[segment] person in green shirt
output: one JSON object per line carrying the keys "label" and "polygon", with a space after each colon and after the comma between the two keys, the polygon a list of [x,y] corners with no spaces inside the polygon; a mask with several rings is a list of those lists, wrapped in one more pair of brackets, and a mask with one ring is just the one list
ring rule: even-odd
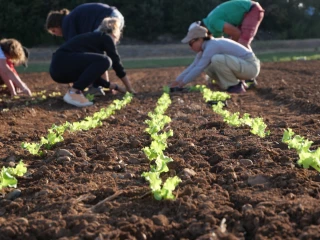
{"label": "person in green shirt", "polygon": [[255,36],[257,32],[259,26],[264,16],[264,10],[258,2],[247,0],[230,0],[232,1],[225,2],[219,5],[210,12],[207,17],[203,19],[200,23],[200,25],[208,29],[209,32],[215,37],[223,37],[224,34],[228,35],[233,40],[241,44],[247,48],[251,50],[251,43]]}

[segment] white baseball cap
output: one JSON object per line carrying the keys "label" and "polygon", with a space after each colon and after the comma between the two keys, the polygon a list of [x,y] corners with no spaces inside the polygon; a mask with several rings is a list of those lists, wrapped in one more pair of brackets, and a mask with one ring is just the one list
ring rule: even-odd
{"label": "white baseball cap", "polygon": [[183,43],[187,43],[191,41],[193,39],[199,38],[203,38],[208,36],[208,30],[205,28],[195,23],[194,23],[190,25],[189,30],[185,38],[183,38],[181,42]]}

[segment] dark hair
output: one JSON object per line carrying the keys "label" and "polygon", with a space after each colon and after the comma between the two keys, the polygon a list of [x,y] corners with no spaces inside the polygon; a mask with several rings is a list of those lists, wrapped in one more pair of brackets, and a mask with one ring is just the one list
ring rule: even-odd
{"label": "dark hair", "polygon": [[23,50],[25,55],[25,60],[23,64],[24,67],[28,67],[28,61],[30,53],[29,49],[27,49],[27,48],[23,46]]}
{"label": "dark hair", "polygon": [[207,31],[208,37],[212,37],[213,35],[212,34],[204,23],[203,21],[198,21],[197,23],[201,26],[207,29],[208,33]]}
{"label": "dark hair", "polygon": [[51,28],[61,27],[62,26],[63,18],[71,12],[67,9],[63,9],[59,11],[50,11],[47,17],[46,24],[46,30],[49,30]]}

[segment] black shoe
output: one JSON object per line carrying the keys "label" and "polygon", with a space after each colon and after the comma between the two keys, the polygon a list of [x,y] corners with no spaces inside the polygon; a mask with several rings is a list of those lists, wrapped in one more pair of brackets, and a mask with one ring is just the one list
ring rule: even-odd
{"label": "black shoe", "polygon": [[240,94],[241,93],[245,93],[246,91],[245,86],[241,81],[236,85],[232,86],[227,89],[227,92],[230,93],[236,93]]}
{"label": "black shoe", "polygon": [[91,94],[95,96],[105,96],[105,93],[102,87],[101,86],[97,87],[95,87],[91,86],[86,93]]}
{"label": "black shoe", "polygon": [[220,102],[222,102],[222,103],[226,108],[228,105],[228,104],[227,100],[223,101],[218,101],[210,100],[206,102],[207,104],[213,106],[211,105],[216,105]]}
{"label": "black shoe", "polygon": [[170,92],[181,92],[185,90],[185,88],[179,87],[171,87],[170,90]]}
{"label": "black shoe", "polygon": [[251,89],[256,88],[256,87],[258,84],[255,78],[253,79],[245,80],[246,87],[247,89]]}

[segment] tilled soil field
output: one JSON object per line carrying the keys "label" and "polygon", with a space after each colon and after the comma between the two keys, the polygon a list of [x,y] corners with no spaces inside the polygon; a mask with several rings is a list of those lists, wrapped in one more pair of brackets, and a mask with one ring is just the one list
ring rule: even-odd
{"label": "tilled soil field", "polygon": [[[137,92],[131,103],[104,121],[103,126],[92,130],[73,133],[65,133],[63,142],[57,144],[41,157],[33,156],[20,147],[22,142],[38,142],[52,124],[79,121],[107,106],[115,99],[122,99],[122,95],[109,94],[97,98],[93,107],[77,108],[63,102],[62,97],[55,97],[25,105],[23,99],[15,99],[10,102],[0,102],[0,119],[0,157],[2,166],[15,166],[21,159],[28,165],[27,175],[18,178],[18,191],[11,188],[4,188],[0,203],[0,239],[45,239],[96,239],[287,239],[320,239],[320,177],[318,172],[312,169],[304,169],[297,164],[297,152],[281,142],[284,129],[291,128],[296,133],[314,142],[311,149],[317,149],[320,145],[320,74],[319,61],[295,61],[297,62],[264,63],[258,80],[259,84],[256,90],[248,90],[246,94],[232,96],[227,109],[231,112],[250,113],[252,117],[262,117],[272,133],[264,139],[251,134],[249,128],[228,126],[203,100],[201,92],[171,93],[172,104],[165,113],[173,119],[168,127],[173,130],[174,136],[169,138],[165,154],[175,160],[169,164],[170,172],[163,176],[178,175],[182,180],[175,191],[176,201],[158,201],[153,198],[148,184],[140,174],[149,170],[150,165],[141,148],[151,144],[150,136],[144,131],[147,126],[144,122],[148,117],[148,112],[153,111],[165,85],[173,80],[184,68],[149,69],[129,70],[129,75]],[[67,87],[53,82],[47,73],[34,74],[22,74],[21,78],[26,81],[33,91],[66,92]],[[63,158],[58,156],[61,149],[67,150],[71,156]],[[196,83],[205,83],[199,78]],[[111,80],[116,78],[111,72]]]}

